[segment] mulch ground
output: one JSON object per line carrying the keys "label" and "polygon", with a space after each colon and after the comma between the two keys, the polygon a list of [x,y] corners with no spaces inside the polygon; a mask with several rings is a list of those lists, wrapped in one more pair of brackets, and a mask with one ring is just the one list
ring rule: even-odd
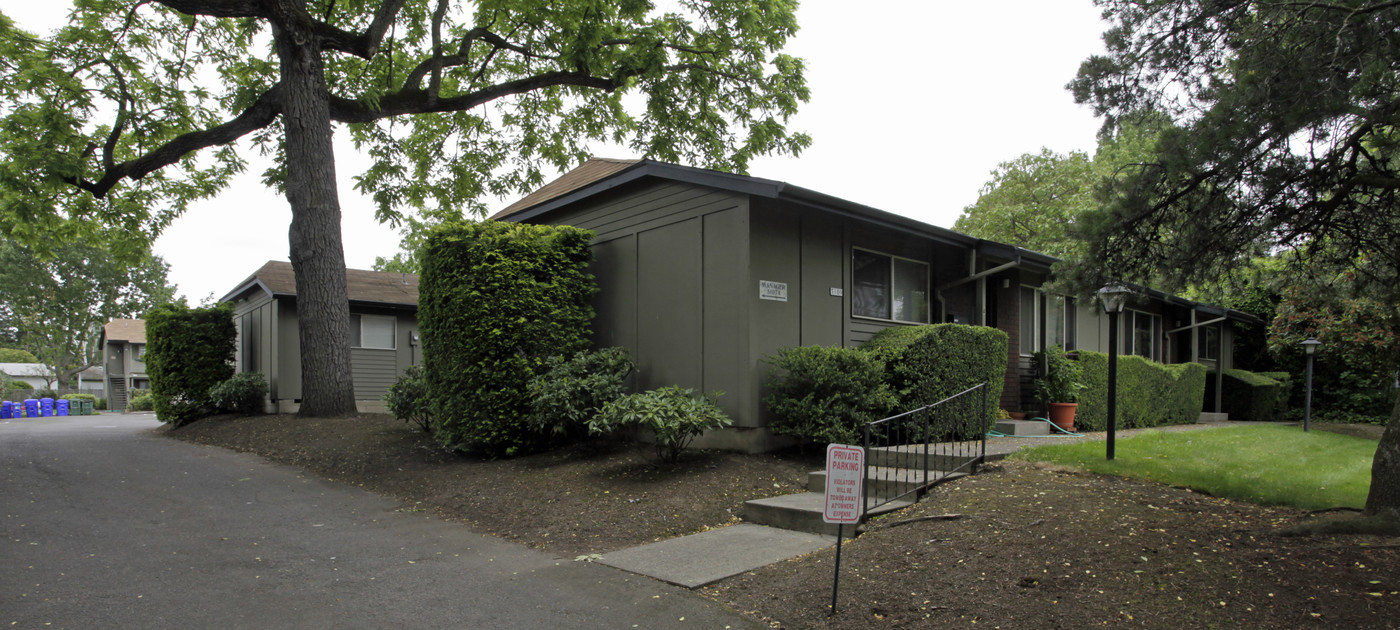
{"label": "mulch ground", "polygon": [[[923,503],[871,523],[868,532],[844,544],[838,610],[830,616],[834,551],[828,550],[764,568],[701,589],[702,593],[779,628],[879,628],[938,627],[1046,628],[1119,627],[1390,628],[1400,625],[1400,551],[1394,538],[1371,536],[1284,536],[1280,529],[1300,522],[1337,517],[1219,499],[1185,489],[1013,462],[985,467],[983,473],[939,487]],[[565,556],[604,552],[737,522],[746,499],[799,491],[805,471],[821,467],[821,456],[794,454],[752,456],[713,452],[690,453],[675,467],[658,464],[650,446],[597,442],[538,456],[492,461],[445,453],[427,437],[386,416],[368,415],[353,419],[301,419],[290,416],[207,419],[167,433],[172,437],[246,451],[399,499],[403,510],[427,510],[501,537]]]}

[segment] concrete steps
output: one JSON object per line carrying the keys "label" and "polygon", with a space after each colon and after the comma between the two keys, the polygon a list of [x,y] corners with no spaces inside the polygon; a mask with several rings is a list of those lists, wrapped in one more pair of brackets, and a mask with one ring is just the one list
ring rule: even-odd
{"label": "concrete steps", "polygon": [[[805,492],[762,499],[751,500],[745,503],[744,512],[745,522],[791,530],[831,536],[835,536],[838,531],[838,524],[824,523],[823,512],[825,505],[825,497],[824,493]],[[894,511],[910,506],[914,502],[902,500],[889,503],[870,511],[872,516]],[[850,536],[855,533],[848,531],[845,535]]]}
{"label": "concrete steps", "polygon": [[[823,470],[808,472],[807,484],[808,492],[754,500],[745,503],[743,518],[746,522],[773,527],[830,536],[836,535],[838,526],[824,522],[826,472]],[[922,446],[872,448],[867,456],[871,462],[867,492],[873,497],[882,499],[904,495],[924,484],[923,462],[926,455]],[[870,517],[902,509],[913,504],[915,500],[911,497],[890,502],[870,511]],[[937,452],[942,445],[930,448],[929,462],[962,463],[963,459]],[[927,479],[947,481],[966,476],[965,472],[947,473],[930,469]],[[909,466],[898,466],[902,462]]]}
{"label": "concrete steps", "polygon": [[[873,496],[881,498],[899,496],[915,489],[924,483],[925,479],[922,471],[908,468],[871,467],[869,474],[869,483],[866,490]],[[808,473],[807,491],[820,494],[825,494],[826,474],[825,469]],[[946,473],[930,470],[928,479],[937,479]],[[967,473],[952,473],[947,480],[959,478]]]}

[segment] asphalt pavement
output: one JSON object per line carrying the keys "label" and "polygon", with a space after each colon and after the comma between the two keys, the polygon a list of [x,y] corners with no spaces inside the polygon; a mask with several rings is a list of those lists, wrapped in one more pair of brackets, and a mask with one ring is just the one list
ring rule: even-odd
{"label": "asphalt pavement", "polygon": [[151,415],[109,415],[0,421],[0,626],[12,628],[260,628],[756,628],[760,625],[688,591],[603,565],[529,550],[399,506],[394,500],[251,456],[172,440],[153,433],[158,424]]}

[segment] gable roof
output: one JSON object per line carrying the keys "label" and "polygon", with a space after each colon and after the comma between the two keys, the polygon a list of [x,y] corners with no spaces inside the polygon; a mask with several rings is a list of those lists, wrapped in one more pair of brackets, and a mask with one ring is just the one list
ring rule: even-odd
{"label": "gable roof", "polygon": [[[372,304],[380,304],[417,307],[419,278],[414,274],[398,273],[351,269],[345,269],[349,302]],[[296,297],[295,276],[290,262],[281,261],[269,261],[219,301],[226,302],[252,289],[259,289],[273,297]]]}
{"label": "gable roof", "polygon": [[[491,216],[490,219],[524,223],[587,198],[647,177],[651,177],[705,186],[736,193],[783,200],[802,206],[855,218],[946,243],[967,247],[984,255],[1047,271],[1059,258],[1017,246],[979,238],[783,182],[643,159],[591,158],[586,162]],[[1254,324],[1263,323],[1256,317],[1238,310],[1212,306],[1142,287],[1148,297],[1208,313]]]}
{"label": "gable roof", "polygon": [[104,326],[101,337],[107,341],[123,341],[131,343],[146,343],[145,326],[143,319],[112,319]]}
{"label": "gable roof", "polygon": [[0,363],[0,372],[8,376],[17,378],[22,377],[32,377],[47,378],[52,375],[51,370],[45,365],[41,363]]}

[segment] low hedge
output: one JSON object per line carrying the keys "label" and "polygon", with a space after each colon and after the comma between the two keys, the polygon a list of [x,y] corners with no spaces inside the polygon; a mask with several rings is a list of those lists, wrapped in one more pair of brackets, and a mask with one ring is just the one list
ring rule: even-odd
{"label": "low hedge", "polygon": [[899,411],[907,411],[937,402],[984,381],[988,384],[986,412],[983,425],[989,429],[994,423],[1003,387],[1008,355],[1009,338],[1006,333],[995,328],[957,324],[936,324],[923,326],[905,326],[888,328],[876,334],[861,347],[865,350],[880,353],[886,362],[889,381],[900,401]]}
{"label": "low hedge", "polygon": [[1270,376],[1239,369],[1228,369],[1223,371],[1222,388],[1222,411],[1228,413],[1231,420],[1256,421],[1274,421],[1282,419],[1287,403],[1289,391],[1288,384]]}
{"label": "low hedge", "polygon": [[[1204,397],[1207,371],[1203,365],[1192,363],[1165,365],[1136,356],[1118,356],[1117,407],[1117,429],[1144,428],[1169,425],[1198,423]],[[1076,431],[1101,431],[1107,429],[1108,354],[1079,350],[1079,360],[1083,369],[1084,389],[1080,392],[1075,421]]]}

